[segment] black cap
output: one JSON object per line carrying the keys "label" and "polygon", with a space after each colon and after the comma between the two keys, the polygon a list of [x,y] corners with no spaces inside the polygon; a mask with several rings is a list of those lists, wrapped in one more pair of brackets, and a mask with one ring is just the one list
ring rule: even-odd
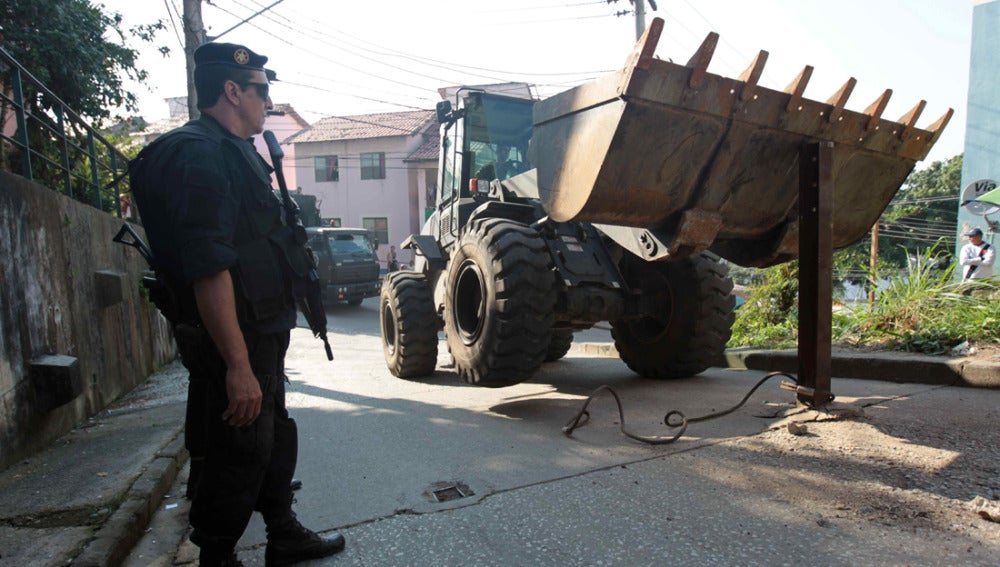
{"label": "black cap", "polygon": [[245,46],[231,43],[212,43],[201,44],[194,52],[194,59],[196,67],[225,66],[237,69],[264,71],[264,65],[267,61],[268,57],[257,54]]}
{"label": "black cap", "polygon": [[964,236],[983,236],[983,231],[979,228],[977,227],[972,229],[965,233],[964,232]]}

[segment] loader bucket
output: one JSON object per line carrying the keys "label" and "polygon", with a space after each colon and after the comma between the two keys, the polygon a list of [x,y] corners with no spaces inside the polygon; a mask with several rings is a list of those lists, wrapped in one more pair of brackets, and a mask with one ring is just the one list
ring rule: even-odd
{"label": "loader bucket", "polygon": [[926,104],[922,101],[897,122],[881,118],[892,92],[888,90],[862,113],[844,109],[856,81],[851,79],[825,103],[803,97],[812,70],[809,66],[782,92],[757,85],[768,55],[763,50],[739,78],[731,79],[706,72],[719,35],[711,33],[686,66],[652,58],[664,22],[657,17],[637,45],[623,69],[535,104],[530,156],[537,169],[539,193],[548,215],[557,222],[574,220],[650,230],[668,244],[654,260],[700,252],[707,248],[742,266],[765,266],[796,258],[798,253],[799,152],[806,143],[833,141],[833,247],[840,248],[855,242],[868,232],[915,165],[926,156],[951,117],[951,109],[925,131],[914,126]]}

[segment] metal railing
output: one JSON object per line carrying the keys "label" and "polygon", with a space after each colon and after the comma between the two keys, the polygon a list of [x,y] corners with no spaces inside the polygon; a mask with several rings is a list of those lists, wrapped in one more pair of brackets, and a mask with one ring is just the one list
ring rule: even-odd
{"label": "metal railing", "polygon": [[[27,70],[4,49],[0,47],[0,169],[34,180],[87,204],[123,217],[123,195],[128,189],[127,168],[128,158],[70,108]],[[35,114],[25,97],[26,90],[35,101],[44,102],[45,111]],[[8,127],[13,118],[15,127],[12,133]],[[11,84],[2,84],[5,77]]]}

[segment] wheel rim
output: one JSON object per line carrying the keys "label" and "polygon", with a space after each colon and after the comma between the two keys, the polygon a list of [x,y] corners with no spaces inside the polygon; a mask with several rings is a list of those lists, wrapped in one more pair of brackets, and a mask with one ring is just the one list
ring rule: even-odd
{"label": "wheel rim", "polygon": [[462,341],[467,345],[474,343],[481,333],[485,316],[485,302],[483,301],[485,288],[485,282],[481,271],[476,263],[467,259],[462,265],[457,276],[453,300],[455,326]]}
{"label": "wheel rim", "polygon": [[384,304],[382,315],[382,335],[384,338],[386,349],[390,356],[395,353],[397,340],[396,333],[395,317],[390,302]]}

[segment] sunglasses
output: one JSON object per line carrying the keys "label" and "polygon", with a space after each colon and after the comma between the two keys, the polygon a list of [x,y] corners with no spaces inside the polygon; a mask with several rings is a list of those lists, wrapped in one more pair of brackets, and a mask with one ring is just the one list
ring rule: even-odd
{"label": "sunglasses", "polygon": [[241,88],[245,90],[249,86],[253,86],[255,89],[258,95],[262,100],[266,100],[269,96],[269,83],[248,82],[240,84]]}

